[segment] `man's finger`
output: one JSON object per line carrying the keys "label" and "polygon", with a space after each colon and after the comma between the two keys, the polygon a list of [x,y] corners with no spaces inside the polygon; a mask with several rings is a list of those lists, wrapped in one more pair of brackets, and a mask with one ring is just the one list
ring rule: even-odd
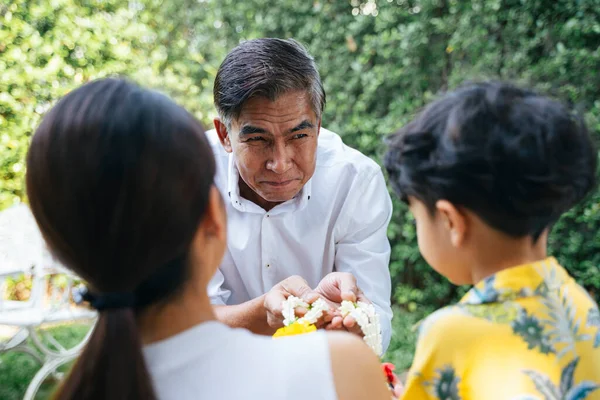
{"label": "man's finger", "polygon": [[279,291],[270,291],[267,295],[264,300],[264,308],[274,315],[278,316],[282,316],[282,306],[283,302],[286,298],[283,292]]}
{"label": "man's finger", "polygon": [[267,315],[267,322],[270,327],[276,329],[280,328],[284,326],[282,318],[278,318],[269,312]]}
{"label": "man's finger", "polygon": [[349,316],[346,316],[343,321],[343,323],[344,327],[349,328],[347,329],[352,328],[356,326],[356,321],[353,317]]}
{"label": "man's finger", "polygon": [[331,322],[335,316],[335,314],[330,311],[326,310],[323,314],[323,316],[317,320],[316,325],[318,329],[323,328],[327,328],[327,327]]}
{"label": "man's finger", "polygon": [[285,298],[282,292],[278,291],[271,291],[265,297],[264,301],[263,306],[267,312],[267,322],[270,327],[274,328],[278,328],[283,326],[282,306],[282,302]]}
{"label": "man's finger", "polygon": [[330,323],[331,324],[329,324],[325,326],[325,330],[334,331],[342,331],[344,330],[343,326],[335,326]]}
{"label": "man's finger", "polygon": [[328,327],[328,328],[333,329],[338,329],[342,328],[343,321],[342,317],[338,316],[335,316],[332,320]]}
{"label": "man's finger", "polygon": [[356,322],[354,318],[347,316],[343,321],[343,325],[345,329],[349,332],[357,335],[361,337],[365,336],[360,327]]}
{"label": "man's finger", "polygon": [[358,289],[357,300],[358,301],[369,304],[373,303],[365,296],[365,295],[363,291],[360,289]]}
{"label": "man's finger", "polygon": [[349,273],[339,274],[339,281],[338,283],[340,290],[342,300],[345,300],[355,302],[357,301],[357,297],[359,290],[357,286],[357,282],[355,277]]}
{"label": "man's finger", "polygon": [[305,280],[299,276],[293,276],[282,282],[282,288],[290,294],[300,298],[306,302],[310,304],[319,298],[319,294],[313,291]]}
{"label": "man's finger", "polygon": [[302,317],[306,314],[308,310],[306,308],[302,307],[298,307],[293,311],[295,311],[295,315],[298,317]]}
{"label": "man's finger", "polygon": [[325,315],[317,320],[315,324],[318,329],[327,328],[328,324],[329,326],[332,318],[333,317],[325,313]]}

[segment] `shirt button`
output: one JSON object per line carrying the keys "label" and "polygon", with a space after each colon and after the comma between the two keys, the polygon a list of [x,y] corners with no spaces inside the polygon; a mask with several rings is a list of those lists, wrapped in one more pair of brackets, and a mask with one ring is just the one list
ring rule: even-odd
{"label": "shirt button", "polygon": [[269,218],[271,216],[268,214],[266,214],[266,217]]}
{"label": "shirt button", "polygon": [[266,264],[266,268],[270,268],[270,264]]}

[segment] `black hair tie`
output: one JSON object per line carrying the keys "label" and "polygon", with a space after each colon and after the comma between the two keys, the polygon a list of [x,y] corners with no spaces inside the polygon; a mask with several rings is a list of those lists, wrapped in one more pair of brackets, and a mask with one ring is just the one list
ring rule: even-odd
{"label": "black hair tie", "polygon": [[130,292],[122,292],[104,293],[96,294],[89,291],[87,287],[84,286],[73,289],[73,298],[76,304],[80,304],[87,301],[92,307],[98,311],[109,310],[132,308],[133,309],[136,305],[136,298],[134,293]]}
{"label": "black hair tie", "polygon": [[72,289],[72,296],[76,304],[80,304],[87,301],[91,307],[99,311],[115,309],[125,309],[130,308],[135,311],[143,309],[152,304],[165,299],[174,294],[187,278],[187,259],[185,254],[174,258],[160,267],[133,290],[130,292],[118,292],[98,293],[90,292],[88,288],[82,285]]}

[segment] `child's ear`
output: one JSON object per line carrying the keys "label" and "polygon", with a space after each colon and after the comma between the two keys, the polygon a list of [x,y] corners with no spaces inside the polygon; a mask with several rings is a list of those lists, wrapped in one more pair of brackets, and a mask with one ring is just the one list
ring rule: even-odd
{"label": "child's ear", "polygon": [[436,209],[442,219],[444,226],[449,232],[452,245],[459,248],[463,243],[465,239],[467,231],[467,220],[465,215],[449,201],[443,200],[436,201]]}

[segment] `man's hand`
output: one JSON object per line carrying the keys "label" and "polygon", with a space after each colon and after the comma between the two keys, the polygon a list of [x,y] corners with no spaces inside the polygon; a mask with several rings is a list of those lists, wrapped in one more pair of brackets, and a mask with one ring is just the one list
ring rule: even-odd
{"label": "man's hand", "polygon": [[[319,294],[312,290],[306,281],[301,276],[291,276],[273,287],[265,296],[263,305],[266,311],[268,325],[272,328],[277,329],[283,326],[282,303],[291,295],[298,297],[305,301],[306,303],[311,304],[319,298]],[[298,308],[295,310],[297,316],[303,316],[307,311],[306,309]],[[324,317],[331,320],[331,317]]]}
{"label": "man's hand", "polygon": [[[337,309],[343,300],[355,302],[359,301],[367,303],[370,303],[358,286],[356,279],[352,274],[345,272],[332,272],[324,277],[315,290],[315,292],[329,302],[332,308]],[[326,326],[326,329],[333,330],[343,330],[363,336],[363,332],[356,322],[354,318],[347,316],[344,319],[340,314],[335,314],[331,320],[331,323]]]}

